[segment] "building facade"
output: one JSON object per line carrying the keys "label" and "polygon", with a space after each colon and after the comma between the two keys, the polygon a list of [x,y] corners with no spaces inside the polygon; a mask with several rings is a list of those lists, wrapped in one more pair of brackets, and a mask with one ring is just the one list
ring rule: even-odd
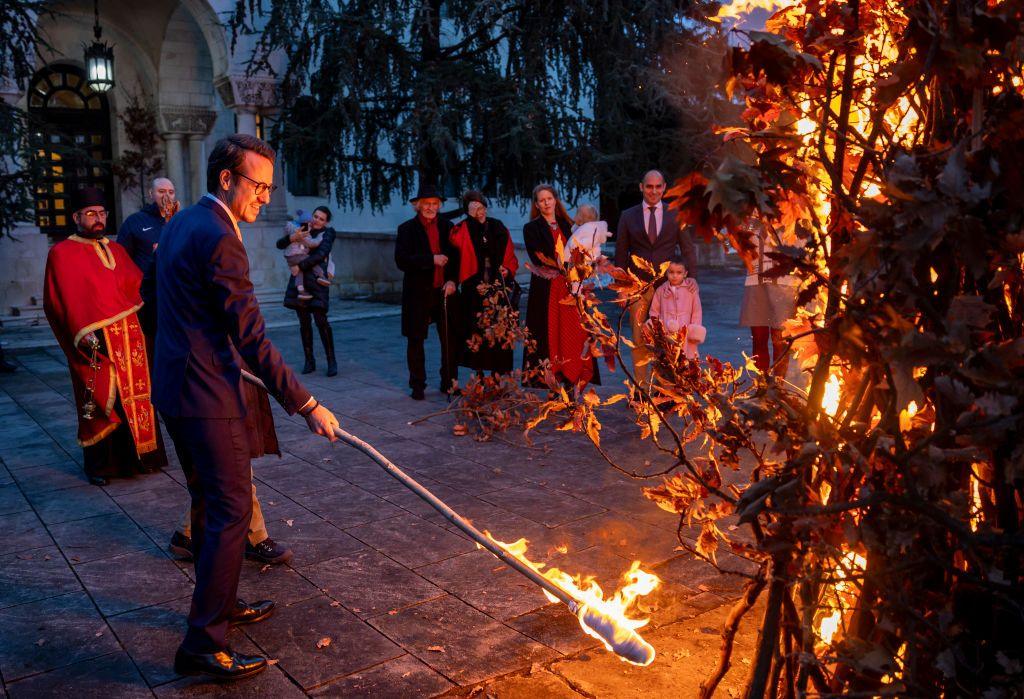
{"label": "building facade", "polygon": [[[21,311],[25,316],[38,313],[47,248],[71,232],[70,192],[81,185],[99,186],[109,193],[111,237],[123,219],[144,205],[138,187],[126,188],[109,165],[131,148],[125,128],[125,111],[135,96],[155,108],[163,159],[163,175],[174,181],[183,207],[192,203],[205,192],[205,165],[208,152],[219,138],[237,132],[260,136],[268,135],[279,113],[278,82],[269,75],[250,75],[246,66],[254,38],[243,34],[233,44],[223,20],[234,10],[235,0],[103,0],[98,4],[104,39],[114,47],[114,88],[96,93],[86,83],[83,48],[93,41],[94,5],[87,0],[63,0],[52,3],[56,14],[41,18],[40,30],[50,45],[38,58],[37,71],[28,85],[15,85],[0,78],[0,97],[26,110],[50,128],[33,152],[42,161],[44,176],[35,193],[35,219],[16,229],[14,238],[0,238],[0,317]],[[413,215],[408,204],[397,200],[383,211],[339,209],[330,201],[325,187],[302,176],[301,163],[278,162],[275,172],[277,191],[257,222],[243,229],[255,286],[269,298],[287,283],[287,268],[274,244],[286,220],[298,209],[309,211],[322,203],[334,210],[333,225],[339,232],[334,259],[338,270],[336,293],[351,296],[393,292],[400,278],[392,260],[393,233],[399,223]],[[518,241],[527,216],[527,201],[508,208],[493,207],[492,214],[505,222]]]}

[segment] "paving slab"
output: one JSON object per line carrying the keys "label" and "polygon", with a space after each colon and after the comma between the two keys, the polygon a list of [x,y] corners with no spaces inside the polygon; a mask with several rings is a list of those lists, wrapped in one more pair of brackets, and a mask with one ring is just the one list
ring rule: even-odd
{"label": "paving slab", "polygon": [[310,695],[318,697],[363,697],[377,699],[412,699],[424,697],[432,697],[443,693],[454,685],[438,673],[411,655],[404,655],[322,686],[312,691]]}
{"label": "paving slab", "polygon": [[152,549],[152,543],[137,523],[124,513],[115,513],[107,515],[101,515],[84,525],[80,522],[68,522],[51,526],[50,531],[61,550],[72,564],[82,563],[123,554],[144,549]]}
{"label": "paving slab", "polygon": [[88,481],[81,466],[70,458],[48,464],[29,467],[15,471],[13,477],[25,494],[32,494],[88,485]]}
{"label": "paving slab", "polygon": [[300,568],[302,575],[359,617],[364,618],[390,613],[408,606],[444,595],[444,591],[421,576],[369,547],[364,548],[317,564]]}
{"label": "paving slab", "polygon": [[309,690],[341,677],[403,655],[402,649],[384,636],[360,621],[357,617],[324,595],[288,606],[267,620],[246,628],[246,634],[271,657],[279,660],[280,668],[303,688]]}
{"label": "paving slab", "polygon": [[471,684],[527,666],[555,658],[555,651],[532,640],[451,596],[447,596],[402,610],[395,614],[370,618],[370,623],[422,661],[452,681],[460,685]]}
{"label": "paving slab", "polygon": [[318,516],[342,529],[406,514],[405,510],[361,488],[346,483],[342,485],[333,485],[320,491],[295,496],[295,501]]}
{"label": "paving slab", "polygon": [[59,549],[53,546],[48,546],[18,553],[7,554],[0,556],[0,609],[82,590],[81,585]]}
{"label": "paving slab", "polygon": [[193,585],[186,575],[156,548],[151,548],[74,565],[75,570],[86,589],[104,615],[110,616],[118,613],[175,599],[191,594]]}
{"label": "paving slab", "polygon": [[4,536],[0,538],[0,555],[12,552],[18,552],[51,545],[54,543],[52,538],[35,512],[28,510],[0,516],[0,531],[4,531]]}
{"label": "paving slab", "polygon": [[110,697],[129,699],[151,698],[152,694],[129,656],[124,651],[118,651],[103,656],[64,667],[54,671],[33,676],[6,686],[11,699],[33,698],[48,699],[55,697],[74,697],[78,699],[106,699]]}
{"label": "paving slab", "polygon": [[115,513],[119,511],[117,504],[100,488],[92,485],[87,485],[79,487],[28,495],[30,502],[44,523],[49,525],[84,519],[97,516]]}
{"label": "paving slab", "polygon": [[505,620],[539,608],[548,604],[547,599],[536,585],[485,550],[477,550],[418,568],[416,572],[478,610],[498,620]]}
{"label": "paving slab", "polygon": [[495,491],[480,496],[484,501],[492,503],[534,521],[552,527],[603,512],[605,508],[563,493],[554,492],[544,487],[533,484],[525,484]]}
{"label": "paving slab", "polygon": [[0,635],[0,671],[5,681],[11,683],[34,674],[68,666],[78,662],[121,650],[120,646],[88,596],[83,591],[7,608],[0,611],[0,626],[5,632]]}
{"label": "paving slab", "polygon": [[448,558],[475,549],[475,545],[463,538],[456,536],[445,529],[410,514],[364,525],[346,530],[349,534],[405,566],[416,567]]}
{"label": "paving slab", "polygon": [[[13,471],[29,467],[37,466],[64,461],[68,459],[69,454],[50,439],[43,437],[39,437],[39,425],[33,422],[20,430],[7,430],[0,434],[0,439],[9,446],[1,451],[0,455],[6,467]],[[38,438],[42,443],[36,444],[26,443],[25,438]]]}
{"label": "paving slab", "polygon": [[322,594],[315,583],[310,581],[299,572],[287,565],[269,565],[247,560],[242,566],[237,597],[250,602],[268,599],[281,606],[289,605]]}
{"label": "paving slab", "polygon": [[116,496],[114,501],[141,527],[153,526],[167,522],[178,522],[190,500],[188,491],[170,478],[164,478],[156,487]]}
{"label": "paving slab", "polygon": [[274,525],[274,538],[288,544],[295,554],[290,565],[297,566],[310,565],[364,548],[362,543],[334,525],[311,514],[303,516]]}
{"label": "paving slab", "polygon": [[12,482],[0,486],[0,515],[5,515],[25,511],[30,509],[29,503],[22,494],[21,488]]}

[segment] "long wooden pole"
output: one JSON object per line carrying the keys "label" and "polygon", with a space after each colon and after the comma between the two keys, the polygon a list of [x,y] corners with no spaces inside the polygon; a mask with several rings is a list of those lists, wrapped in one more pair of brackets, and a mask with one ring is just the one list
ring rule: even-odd
{"label": "long wooden pole", "polygon": [[[489,551],[505,563],[547,591],[568,606],[575,615],[581,603],[567,591],[522,562],[480,531],[425,487],[389,460],[370,444],[339,427],[334,430],[337,437],[342,441],[354,447],[369,457],[393,477],[430,505],[449,521],[456,526],[478,544]],[[265,384],[257,377],[243,370],[243,377],[248,381],[266,390]]]}

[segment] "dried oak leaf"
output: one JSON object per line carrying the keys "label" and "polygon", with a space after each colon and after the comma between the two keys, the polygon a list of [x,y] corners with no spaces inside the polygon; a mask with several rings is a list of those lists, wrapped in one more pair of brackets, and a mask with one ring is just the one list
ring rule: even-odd
{"label": "dried oak leaf", "polygon": [[433,646],[428,646],[427,650],[429,651],[442,653],[446,653],[445,647],[438,645],[431,645]]}
{"label": "dried oak leaf", "polygon": [[333,640],[329,637],[325,636],[318,640],[315,646],[319,649],[329,646]]}

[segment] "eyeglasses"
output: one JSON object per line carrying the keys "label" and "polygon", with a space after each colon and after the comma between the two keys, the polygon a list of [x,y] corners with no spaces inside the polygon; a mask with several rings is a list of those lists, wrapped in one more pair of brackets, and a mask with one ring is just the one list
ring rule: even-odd
{"label": "eyeglasses", "polygon": [[235,174],[250,182],[254,185],[254,193],[257,197],[269,191],[272,194],[278,188],[277,185],[260,182],[249,177],[237,171],[234,171]]}
{"label": "eyeglasses", "polygon": [[94,211],[90,210],[90,211],[83,212],[79,215],[83,218],[87,220],[92,220],[98,218],[107,218],[110,212],[106,210]]}

